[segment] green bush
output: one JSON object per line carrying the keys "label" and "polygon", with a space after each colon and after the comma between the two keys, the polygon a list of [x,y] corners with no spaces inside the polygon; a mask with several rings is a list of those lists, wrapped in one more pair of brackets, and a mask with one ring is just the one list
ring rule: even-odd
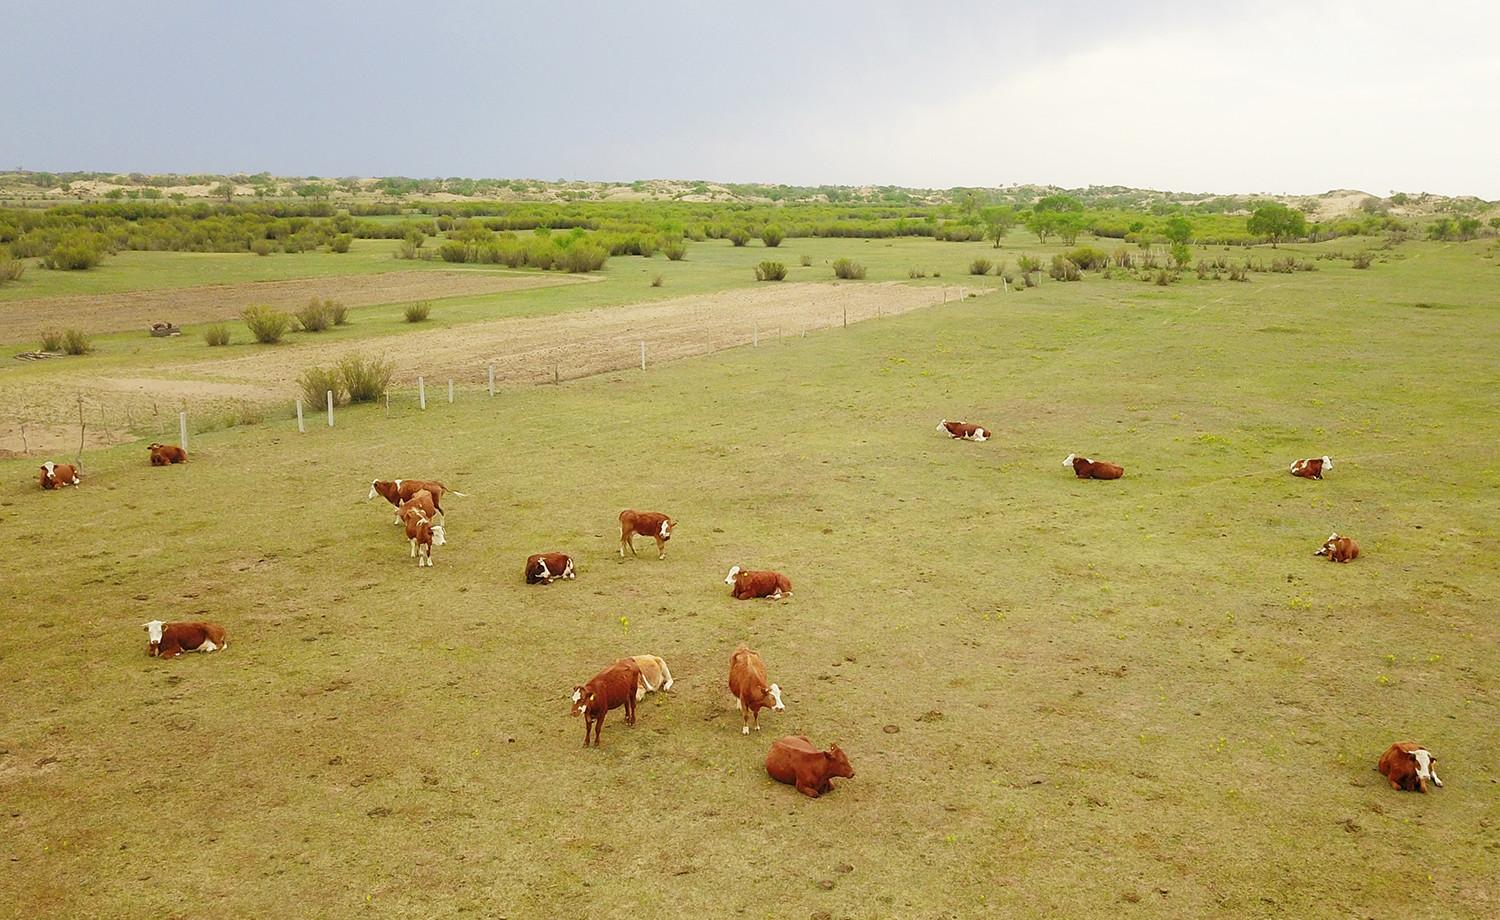
{"label": "green bush", "polygon": [[318,332],[323,331],[333,324],[332,317],[329,311],[319,299],[313,297],[308,305],[300,310],[295,314],[302,331],[311,332]]}
{"label": "green bush", "polygon": [[808,255],[805,254],[800,256],[800,264],[804,267],[811,267],[813,259]]}
{"label": "green bush", "polygon": [[1171,256],[1175,265],[1180,269],[1188,264],[1191,258],[1191,249],[1187,244],[1180,242],[1174,242],[1170,248]]}
{"label": "green bush", "polygon": [[750,235],[748,231],[741,227],[736,227],[728,232],[726,236],[735,247],[742,247],[746,245],[750,239]]}
{"label": "green bush", "polygon": [[1078,266],[1061,253],[1052,257],[1049,274],[1052,278],[1059,281],[1080,281],[1081,275]]}
{"label": "green bush", "polygon": [[1065,255],[1067,259],[1083,270],[1093,270],[1105,268],[1109,263],[1109,256],[1104,252],[1089,246],[1082,246],[1069,250]]}
{"label": "green bush", "polygon": [[1363,251],[1358,253],[1353,257],[1352,264],[1354,269],[1368,269],[1372,263],[1373,257],[1369,251]]}
{"label": "green bush", "polygon": [[205,342],[211,347],[224,346],[230,343],[230,330],[224,323],[218,323],[205,328],[203,335]]}
{"label": "green bush", "polygon": [[376,401],[388,389],[394,369],[393,363],[383,358],[367,358],[358,354],[350,354],[341,359],[337,367],[337,376],[349,401],[355,403]]}
{"label": "green bush", "polygon": [[664,245],[663,250],[667,258],[672,261],[680,261],[685,259],[687,248],[685,244],[682,240],[673,240]]}
{"label": "green bush", "polygon": [[93,350],[88,338],[78,329],[68,329],[63,333],[62,344],[62,350],[69,355],[83,355]]}
{"label": "green bush", "polygon": [[756,281],[783,281],[788,273],[784,263],[766,260],[759,263],[754,269]]}
{"label": "green bush", "polygon": [[273,246],[270,240],[263,239],[254,240],[250,245],[250,251],[259,256],[268,256],[273,250]]}
{"label": "green bush", "polygon": [[8,252],[0,251],[0,283],[19,280],[23,276],[26,266],[25,261],[10,258]]}
{"label": "green bush", "polygon": [[326,407],[327,393],[332,391],[334,405],[339,406],[347,404],[348,396],[337,368],[331,369],[316,367],[308,367],[298,378],[304,404],[310,407]]}
{"label": "green bush", "polygon": [[662,275],[659,274],[654,276],[651,282],[651,287],[662,287],[664,283],[664,279]]}
{"label": "green bush", "polygon": [[415,323],[427,320],[431,311],[431,303],[426,301],[412,303],[407,305],[404,310],[404,314],[405,320],[409,323]]}
{"label": "green bush", "polygon": [[831,264],[836,278],[848,280],[860,280],[865,278],[866,270],[864,266],[849,259],[840,257]]}
{"label": "green bush", "polygon": [[769,248],[773,248],[778,247],[784,238],[785,234],[782,228],[773,224],[765,227],[761,233],[761,238],[765,246]]}
{"label": "green bush", "polygon": [[971,263],[969,267],[969,273],[972,275],[987,275],[993,266],[990,260],[983,258],[976,258]]}
{"label": "green bush", "polygon": [[292,318],[288,314],[265,305],[257,305],[246,308],[241,315],[249,330],[257,342],[263,344],[274,344],[279,342],[292,325]]}
{"label": "green bush", "polygon": [[926,271],[914,268],[910,268],[907,276],[911,279],[916,279],[925,278],[927,275]]}
{"label": "green bush", "polygon": [[42,265],[46,268],[56,270],[86,270],[97,266],[102,258],[102,251],[92,242],[80,239],[61,242],[53,247],[51,251],[42,259]]}
{"label": "green bush", "polygon": [[350,249],[353,238],[352,234],[344,233],[333,237],[329,244],[331,251],[335,253],[347,253]]}
{"label": "green bush", "polygon": [[54,353],[62,351],[64,338],[62,332],[58,330],[49,330],[43,332],[41,338],[41,350],[45,352],[50,352]]}
{"label": "green bush", "polygon": [[568,272],[584,273],[601,269],[608,257],[608,252],[601,247],[592,243],[576,242],[559,253],[553,266]]}

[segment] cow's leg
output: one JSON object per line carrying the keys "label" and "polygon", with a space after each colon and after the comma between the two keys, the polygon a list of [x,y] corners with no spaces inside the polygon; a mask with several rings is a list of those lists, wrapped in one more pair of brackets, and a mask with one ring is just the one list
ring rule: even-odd
{"label": "cow's leg", "polygon": [[417,542],[415,538],[410,538],[410,556],[414,558],[417,556]]}
{"label": "cow's leg", "polygon": [[627,724],[633,726],[636,721],[635,713],[636,705],[636,700],[634,694],[628,694],[625,703],[625,712]]}
{"label": "cow's leg", "polygon": [[659,535],[656,539],[656,543],[658,547],[659,555],[659,559],[665,559],[665,542]]}
{"label": "cow's leg", "polygon": [[815,798],[819,797],[820,791],[817,787],[809,783],[805,783],[799,778],[796,784],[798,791],[809,797]]}

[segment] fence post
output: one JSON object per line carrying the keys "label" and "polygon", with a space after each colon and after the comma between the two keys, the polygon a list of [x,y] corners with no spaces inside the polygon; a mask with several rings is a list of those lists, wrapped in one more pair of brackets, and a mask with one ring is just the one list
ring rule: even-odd
{"label": "fence post", "polygon": [[643,338],[640,342],[640,367],[642,371],[646,371],[646,344]]}
{"label": "fence post", "polygon": [[328,426],[333,428],[334,424],[334,416],[333,412],[334,404],[332,390],[326,391],[327,414]]}
{"label": "fence post", "polygon": [[424,377],[419,376],[418,380],[419,388],[419,406],[421,410],[425,410],[426,406]]}
{"label": "fence post", "polygon": [[448,379],[448,401],[451,405],[454,401],[454,390],[452,377]]}
{"label": "fence post", "polygon": [[179,413],[179,423],[180,445],[185,452],[187,449],[188,443],[187,420],[187,412],[183,411]]}
{"label": "fence post", "polygon": [[847,328],[848,319],[848,315],[847,306],[843,307],[843,327]]}
{"label": "fence post", "polygon": [[488,392],[490,397],[493,397],[495,392],[494,375],[494,367],[492,363],[488,367]]}
{"label": "fence post", "polygon": [[752,347],[758,347],[758,341],[759,337],[758,332],[758,321],[753,323]]}
{"label": "fence post", "polygon": [[297,425],[299,433],[305,433],[303,402],[300,396],[296,401],[296,409]]}
{"label": "fence post", "polygon": [[385,409],[385,418],[389,419],[390,401],[390,396],[388,388],[384,393]]}
{"label": "fence post", "polygon": [[554,386],[560,385],[558,366],[555,362],[554,365]]}

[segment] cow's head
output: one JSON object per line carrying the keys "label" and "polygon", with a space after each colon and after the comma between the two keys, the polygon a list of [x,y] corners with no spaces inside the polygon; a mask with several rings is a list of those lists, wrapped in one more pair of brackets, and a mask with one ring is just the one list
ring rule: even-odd
{"label": "cow's head", "polygon": [[853,778],[855,774],[845,754],[837,745],[833,743],[826,753],[829,759],[830,768],[827,776],[834,777]]}
{"label": "cow's head", "polygon": [[942,419],[939,424],[935,430],[940,431],[945,431],[949,420]]}
{"label": "cow's head", "polygon": [[983,442],[987,440],[989,435],[986,429],[981,427],[975,429],[975,430],[971,439],[977,442]]}
{"label": "cow's head", "polygon": [[768,692],[774,700],[773,710],[778,711],[784,711],[785,709],[781,697],[781,692],[778,684],[772,683],[768,688]]}
{"label": "cow's head", "polygon": [[671,531],[676,525],[676,519],[668,518],[663,521],[659,530],[659,536],[664,541],[670,540],[671,536]]}
{"label": "cow's head", "polygon": [[595,695],[591,692],[586,692],[584,686],[578,684],[574,689],[571,699],[572,703],[570,714],[574,716],[582,714],[586,709],[589,703],[593,701]]}
{"label": "cow's head", "polygon": [[367,496],[367,500],[375,499],[379,492],[379,480],[372,480],[371,488]]}
{"label": "cow's head", "polygon": [[1327,556],[1332,554],[1336,542],[1340,539],[1338,534],[1334,531],[1319,550],[1315,552],[1315,556]]}
{"label": "cow's head", "polygon": [[159,651],[160,644],[162,640],[164,622],[159,620],[154,620],[146,623],[144,625],[148,632],[148,656],[156,656]]}
{"label": "cow's head", "polygon": [[729,571],[725,579],[725,584],[729,585],[733,585],[736,577],[740,572],[742,568],[738,565],[733,565]]}
{"label": "cow's head", "polygon": [[1430,781],[1441,788],[1442,784],[1435,772],[1435,764],[1436,758],[1424,748],[1420,748],[1408,753],[1414,762],[1419,791],[1428,792],[1428,781]]}
{"label": "cow's head", "polygon": [[1326,455],[1321,458],[1322,462],[1322,466],[1324,470],[1332,469],[1333,465],[1333,462],[1329,456]]}
{"label": "cow's head", "polygon": [[55,478],[55,463],[51,461],[47,461],[42,464],[40,468],[42,472],[43,478],[50,480]]}
{"label": "cow's head", "polygon": [[435,547],[445,545],[446,541],[445,539],[444,524],[431,525],[432,543]]}
{"label": "cow's head", "polygon": [[544,581],[548,579],[550,575],[550,571],[544,559],[538,557],[531,571],[531,575],[535,580]]}
{"label": "cow's head", "polygon": [[1077,455],[1070,453],[1065,459],[1062,464],[1063,467],[1068,468],[1072,468]]}

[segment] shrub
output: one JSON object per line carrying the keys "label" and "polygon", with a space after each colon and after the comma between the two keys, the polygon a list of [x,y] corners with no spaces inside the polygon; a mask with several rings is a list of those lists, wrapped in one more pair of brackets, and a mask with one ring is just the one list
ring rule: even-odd
{"label": "shrub", "polygon": [[337,368],[329,369],[317,367],[309,367],[298,377],[304,403],[312,407],[322,407],[326,405],[327,393],[332,392],[334,405],[339,406],[347,404],[348,396],[338,372]]}
{"label": "shrub", "polygon": [[664,279],[662,275],[659,274],[654,276],[651,282],[651,287],[662,287],[664,283]]}
{"label": "shrub", "polygon": [[337,366],[337,377],[349,401],[355,403],[376,401],[388,389],[394,368],[393,363],[381,358],[367,358],[358,354],[350,354],[342,358]]}
{"label": "shrub", "polygon": [[318,332],[323,331],[332,325],[332,318],[322,302],[314,297],[308,305],[300,310],[295,314],[302,330],[308,332]]}
{"label": "shrub", "polygon": [[1187,265],[1191,258],[1191,249],[1186,243],[1176,242],[1171,245],[1170,250],[1171,256],[1174,263],[1179,269]]}
{"label": "shrub", "polygon": [[348,322],[348,307],[341,302],[330,299],[328,299],[323,302],[324,309],[329,315],[334,325],[346,325]]}
{"label": "shrub", "polygon": [[285,312],[273,309],[265,305],[257,305],[246,308],[242,313],[242,317],[255,340],[262,344],[273,344],[279,342],[292,325],[292,318]]}
{"label": "shrub", "polygon": [[404,239],[399,244],[394,258],[406,260],[417,260],[420,246],[408,239]]}
{"label": "shrub", "polygon": [[1082,270],[1092,270],[1101,269],[1109,264],[1109,256],[1101,250],[1085,246],[1072,249],[1065,254],[1066,258]]}
{"label": "shrub", "polygon": [[79,239],[61,242],[53,247],[51,251],[43,258],[42,263],[45,268],[57,270],[86,270],[95,267],[102,260],[102,253],[96,244],[86,240]]}
{"label": "shrub", "polygon": [[88,338],[78,329],[68,329],[63,332],[62,349],[67,355],[81,355],[89,353],[93,350]]}
{"label": "shrub", "polygon": [[1028,275],[1039,270],[1041,264],[1039,259],[1028,254],[1023,254],[1018,259],[1018,268],[1023,275]]}
{"label": "shrub", "polygon": [[831,264],[836,278],[848,280],[860,280],[866,277],[866,267],[849,259],[840,257]]}
{"label": "shrub", "polygon": [[680,261],[685,259],[687,249],[685,243],[681,240],[671,240],[663,246],[663,252],[670,261]]}
{"label": "shrub", "polygon": [[761,233],[761,238],[765,246],[771,248],[778,247],[784,238],[785,234],[781,227],[773,224],[765,227]]}
{"label": "shrub", "polygon": [[1370,252],[1363,251],[1356,254],[1353,258],[1353,268],[1358,269],[1368,269],[1372,263],[1373,258]]}
{"label": "shrub", "polygon": [[1133,262],[1132,257],[1128,249],[1120,247],[1115,250],[1113,256],[1114,262],[1118,267],[1126,269],[1132,268]]}
{"label": "shrub", "polygon": [[63,345],[63,333],[58,330],[49,330],[43,332],[41,338],[41,350],[45,352],[58,352],[62,351]]}
{"label": "shrub", "polygon": [[750,236],[749,232],[743,228],[738,227],[729,231],[726,235],[727,237],[735,247],[743,247],[748,243]]}
{"label": "shrub", "polygon": [[803,267],[810,267],[813,261],[811,257],[805,254],[800,256],[800,265]]}
{"label": "shrub", "polygon": [[783,263],[767,260],[759,263],[754,269],[756,281],[783,281],[787,274],[787,269]]}
{"label": "shrub", "polygon": [[553,266],[572,273],[585,273],[600,269],[608,258],[608,252],[601,247],[591,243],[577,242],[561,251]]}
{"label": "shrub", "polygon": [[250,245],[250,251],[259,256],[268,256],[273,250],[273,246],[270,240],[263,239],[254,240]]}
{"label": "shrub", "polygon": [[330,243],[330,250],[335,253],[347,253],[351,246],[353,238],[352,234],[345,233],[334,236]]}
{"label": "shrub", "polygon": [[431,311],[431,303],[426,301],[422,301],[409,304],[404,308],[404,314],[405,320],[409,323],[415,323],[427,320]]}
{"label": "shrub", "polygon": [[989,259],[981,258],[976,258],[971,263],[969,267],[969,273],[972,275],[987,275],[993,267],[992,263]]}
{"label": "shrub", "polygon": [[23,276],[26,266],[24,261],[17,259],[10,259],[8,253],[0,252],[0,283],[19,280]]}
{"label": "shrub", "polygon": [[1167,286],[1173,278],[1166,269],[1158,269],[1154,277],[1154,283],[1159,286]]}
{"label": "shrub", "polygon": [[229,344],[231,336],[228,327],[222,323],[217,323],[205,329],[203,335],[205,342],[211,347],[224,346]]}
{"label": "shrub", "polygon": [[1061,253],[1052,257],[1049,276],[1058,281],[1077,281],[1081,279],[1081,274],[1077,265]]}
{"label": "shrub", "polygon": [[910,268],[907,276],[911,279],[925,278],[927,273],[923,270],[921,270],[914,268]]}

